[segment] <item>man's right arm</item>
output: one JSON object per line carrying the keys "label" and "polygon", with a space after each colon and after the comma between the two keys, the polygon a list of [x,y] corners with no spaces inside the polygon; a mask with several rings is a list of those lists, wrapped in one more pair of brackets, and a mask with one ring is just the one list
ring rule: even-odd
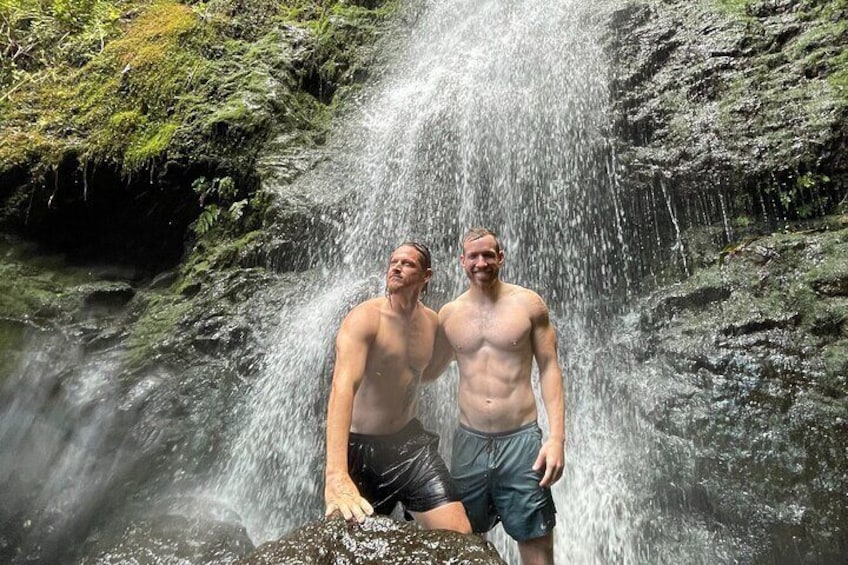
{"label": "man's right arm", "polygon": [[430,382],[438,378],[445,370],[455,356],[454,348],[450,344],[444,330],[444,324],[450,312],[450,303],[441,309],[438,316],[438,324],[434,344],[434,350],[431,359],[422,376],[422,381],[426,382]]}
{"label": "man's right arm", "polygon": [[354,518],[361,523],[367,515],[373,514],[373,507],[360,494],[349,474],[347,455],[350,427],[352,418],[354,397],[364,375],[369,347],[375,336],[378,321],[366,308],[356,307],[344,320],[336,338],[336,357],[328,406],[327,429],[327,458],[325,476],[325,517],[338,510],[346,520]]}

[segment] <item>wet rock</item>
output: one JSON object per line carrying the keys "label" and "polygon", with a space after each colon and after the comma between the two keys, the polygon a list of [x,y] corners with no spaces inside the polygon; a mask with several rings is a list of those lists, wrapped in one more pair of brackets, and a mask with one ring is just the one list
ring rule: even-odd
{"label": "wet rock", "polygon": [[[845,338],[848,303],[840,292],[848,246],[848,230],[842,229],[775,234],[739,244],[737,249],[766,250],[775,257],[764,262],[741,252],[643,300],[640,318],[628,317],[629,331],[637,330],[633,356],[640,362],[635,383],[651,382],[652,395],[632,394],[654,426],[665,457],[657,466],[666,469],[667,486],[658,486],[657,496],[666,501],[668,512],[708,524],[732,537],[731,560],[748,563],[842,563],[848,551],[848,408],[848,342]],[[646,319],[662,323],[645,324]]]}
{"label": "wet rock", "polygon": [[[722,245],[752,231],[780,229],[787,220],[816,217],[835,211],[848,185],[846,148],[848,104],[840,82],[846,71],[844,30],[834,24],[839,8],[825,8],[818,2],[717,2],[695,3],[684,0],[657,3],[631,2],[611,15],[607,47],[612,59],[612,91],[625,205],[634,221],[632,240],[662,239],[660,247],[643,247],[655,256],[642,258],[656,267],[668,259],[679,260],[673,248],[690,228],[706,225],[722,225],[713,242]],[[747,248],[753,262],[773,260],[770,253]],[[640,233],[647,226],[653,233]]]}
{"label": "wet rock", "polygon": [[135,295],[135,291],[129,284],[125,283],[116,282],[114,283],[103,283],[95,285],[88,285],[80,290],[84,293],[84,306],[92,312],[107,313],[122,309]]}
{"label": "wet rock", "polygon": [[148,517],[130,522],[117,532],[99,533],[92,536],[85,545],[80,565],[116,565],[130,563],[192,563],[208,565],[227,565],[254,548],[243,528],[227,522],[185,517],[180,515],[162,515]]}
{"label": "wet rock", "polygon": [[423,530],[412,524],[404,523],[385,517],[370,517],[362,525],[347,523],[338,516],[313,523],[277,541],[264,544],[253,553],[238,561],[236,565],[260,565],[377,564],[384,565],[459,564],[467,565],[478,564],[504,564],[492,546],[481,537],[440,530]]}
{"label": "wet rock", "polygon": [[655,306],[651,309],[649,317],[643,320],[643,324],[649,325],[655,321],[666,320],[684,310],[702,308],[714,302],[723,301],[730,297],[731,289],[721,286],[706,285],[688,291],[684,290],[678,293],[669,294],[662,297]]}

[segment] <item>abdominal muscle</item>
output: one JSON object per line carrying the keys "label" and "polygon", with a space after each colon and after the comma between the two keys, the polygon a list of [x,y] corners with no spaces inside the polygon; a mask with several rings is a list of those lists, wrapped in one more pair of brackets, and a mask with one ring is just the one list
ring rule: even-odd
{"label": "abdominal muscle", "polygon": [[460,422],[464,425],[482,432],[495,433],[511,431],[536,420],[537,416],[535,397],[532,389],[530,377],[533,359],[529,356],[516,356],[515,351],[505,355],[490,347],[483,347],[469,356],[457,355],[460,372],[458,399],[460,410]]}
{"label": "abdominal muscle", "polygon": [[390,434],[400,431],[417,413],[418,381],[410,370],[407,375],[365,375],[355,397],[350,431],[356,433],[374,435]]}

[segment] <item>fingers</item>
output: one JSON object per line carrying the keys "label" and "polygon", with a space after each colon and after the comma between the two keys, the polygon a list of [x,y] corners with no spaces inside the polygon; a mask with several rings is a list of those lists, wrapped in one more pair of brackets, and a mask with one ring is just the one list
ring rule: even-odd
{"label": "fingers", "polygon": [[540,472],[543,467],[546,461],[546,457],[544,449],[541,449],[532,467],[533,471]]}
{"label": "fingers", "polygon": [[361,505],[362,504],[355,504],[351,506],[352,515],[358,523],[363,523],[365,519],[365,513]]}
{"label": "fingers", "polygon": [[355,501],[338,500],[330,502],[326,505],[325,513],[325,517],[328,517],[335,512],[339,512],[345,521],[350,521],[354,519],[359,523],[364,522],[366,516],[371,516],[374,512],[373,508],[367,500],[361,497],[356,497],[359,499]]}
{"label": "fingers", "polygon": [[554,468],[550,465],[546,465],[544,475],[539,484],[540,487],[548,487],[553,481],[554,472]]}
{"label": "fingers", "polygon": [[562,475],[564,467],[562,452],[555,449],[549,449],[546,444],[540,450],[533,467],[533,471],[541,472],[544,467],[544,473],[539,483],[540,487],[545,488],[549,487],[560,479]]}

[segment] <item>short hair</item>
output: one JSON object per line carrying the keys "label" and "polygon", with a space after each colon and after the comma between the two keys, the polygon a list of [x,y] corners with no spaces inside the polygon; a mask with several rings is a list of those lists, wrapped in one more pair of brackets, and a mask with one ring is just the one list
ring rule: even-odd
{"label": "short hair", "polygon": [[477,240],[487,236],[492,236],[496,245],[495,250],[498,254],[502,249],[502,245],[497,235],[492,231],[486,228],[480,227],[473,227],[466,232],[461,241],[462,246],[468,242]]}

